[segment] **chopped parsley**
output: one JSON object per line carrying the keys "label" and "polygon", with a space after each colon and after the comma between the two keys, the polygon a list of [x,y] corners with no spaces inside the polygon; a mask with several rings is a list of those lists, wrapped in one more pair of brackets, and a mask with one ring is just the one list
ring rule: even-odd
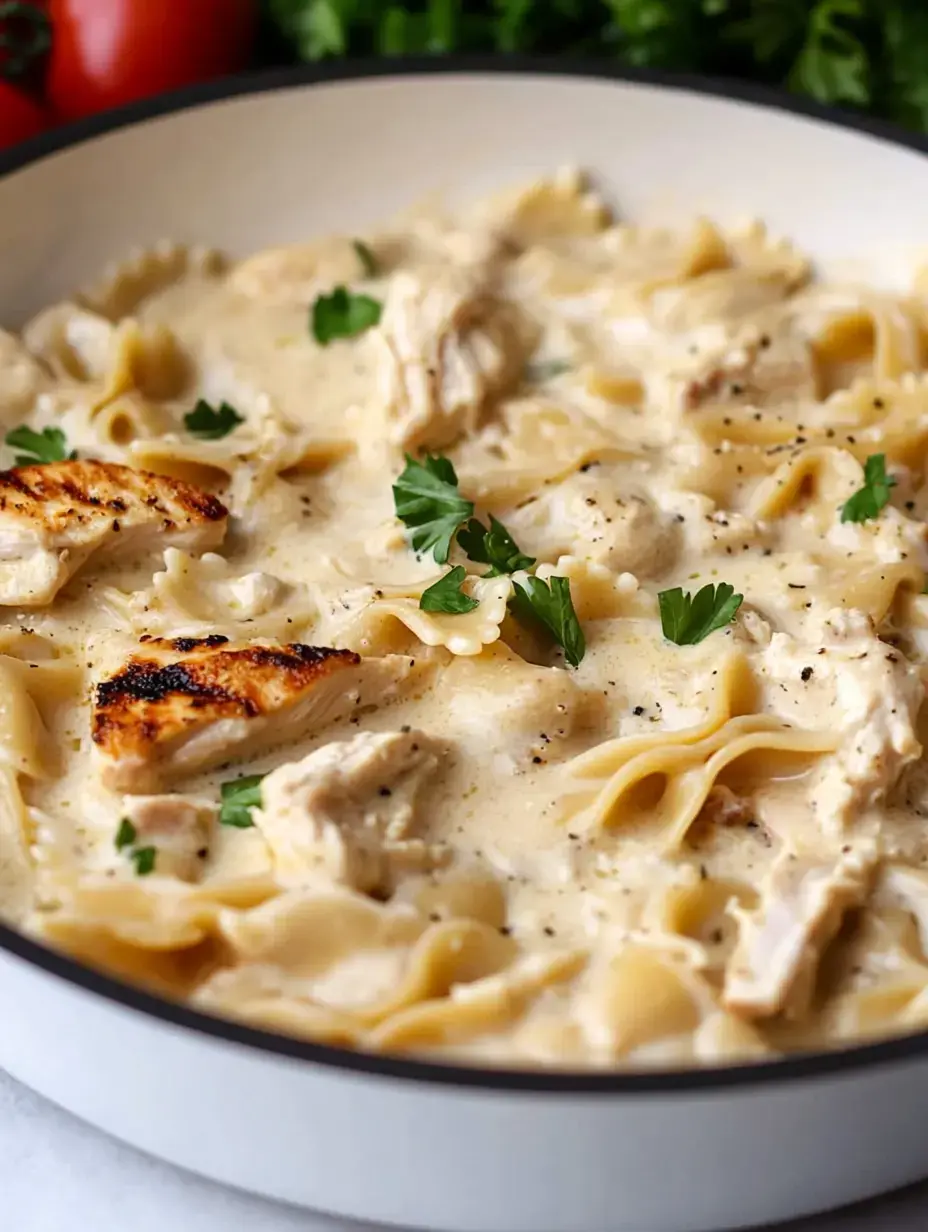
{"label": "chopped parsley", "polygon": [[115,847],[117,851],[121,851],[135,843],[137,836],[137,832],[135,827],[129,818],[125,817],[121,819],[115,838]]}
{"label": "chopped parsley", "polygon": [[379,273],[379,265],[376,256],[370,247],[363,240],[355,239],[352,243],[363,270],[365,278],[375,278]]}
{"label": "chopped parsley", "polygon": [[553,379],[572,370],[572,365],[568,361],[557,359],[540,361],[527,365],[525,371],[525,379],[531,384],[540,384]]}
{"label": "chopped parsley", "polygon": [[566,662],[576,668],[584,657],[586,647],[584,634],[572,602],[569,579],[562,577],[552,577],[549,584],[534,576],[525,578],[523,585],[513,581],[514,595],[509,604],[513,613],[520,620],[539,623],[545,627],[564,652]]}
{"label": "chopped parsley", "polygon": [[490,514],[490,530],[486,529],[478,519],[472,518],[464,529],[460,530],[456,539],[471,561],[491,565],[490,570],[483,576],[492,577],[532,568],[536,559],[522,553],[505,526]]}
{"label": "chopped parsley", "polygon": [[452,541],[460,526],[473,516],[474,504],[460,496],[457,477],[452,463],[444,457],[426,455],[420,463],[407,454],[406,467],[393,486],[393,492],[396,515],[410,529],[409,541],[416,552],[432,551],[435,560],[442,564],[448,561]]}
{"label": "chopped parsley", "polygon": [[464,566],[456,566],[435,583],[424,591],[420,598],[419,606],[421,610],[454,614],[462,614],[475,610],[479,605],[478,601],[463,593],[460,587],[467,576]]}
{"label": "chopped parsley", "polygon": [[221,784],[221,805],[219,817],[220,824],[243,829],[255,826],[251,816],[251,809],[262,806],[261,785],[264,775],[259,774],[240,778]]}
{"label": "chopped parsley", "polygon": [[137,848],[131,852],[130,857],[135,866],[135,871],[138,876],[144,876],[152,873],[155,869],[157,854],[157,849],[151,845],[147,847]]}
{"label": "chopped parsley", "polygon": [[889,501],[892,487],[896,486],[896,479],[886,474],[884,453],[867,457],[864,467],[864,486],[855,493],[846,501],[841,510],[841,522],[852,522],[857,523],[876,518]]}
{"label": "chopped parsley", "polygon": [[24,425],[12,430],[6,435],[5,442],[9,447],[24,451],[14,457],[16,467],[59,462],[76,458],[76,452],[69,452],[65,433],[58,427],[48,427],[37,433]]}
{"label": "chopped parsley", "polygon": [[729,624],[732,620],[743,602],[743,595],[734,593],[734,588],[725,582],[714,586],[710,584],[703,587],[694,596],[680,588],[659,592],[658,596],[662,630],[665,638],[678,645],[691,645],[699,643],[711,633]]}
{"label": "chopped parsley", "polygon": [[332,340],[355,337],[379,323],[382,312],[382,304],[368,295],[351,293],[344,285],[339,285],[328,295],[323,294],[317,297],[311,309],[311,331],[316,341],[326,347]]}
{"label": "chopped parsley", "polygon": [[[474,515],[474,504],[460,496],[457,476],[449,458],[426,455],[421,463],[406,454],[406,468],[393,486],[396,515],[411,531],[409,538],[414,551],[432,551],[436,562],[447,563],[454,538],[472,561],[491,566],[484,577],[493,577],[533,568],[536,561],[521,551],[504,524],[490,514],[488,530]],[[543,626],[563,649],[567,663],[577,667],[585,652],[585,639],[571,599],[569,579],[553,577],[549,585],[535,577],[526,578],[523,586],[513,582],[514,594],[509,605],[514,616]],[[458,565],[425,591],[419,600],[421,610],[461,614],[474,610],[479,603],[460,590],[467,573]]]}
{"label": "chopped parsley", "polygon": [[200,399],[192,411],[184,415],[184,424],[187,431],[203,440],[215,440],[223,438],[246,420],[228,403],[223,401],[217,409],[205,400]]}

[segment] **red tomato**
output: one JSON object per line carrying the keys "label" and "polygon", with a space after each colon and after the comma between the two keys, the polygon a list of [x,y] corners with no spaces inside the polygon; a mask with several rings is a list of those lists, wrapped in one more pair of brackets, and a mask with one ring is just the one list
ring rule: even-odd
{"label": "red tomato", "polygon": [[247,63],[257,19],[256,0],[50,0],[49,7],[53,30],[53,43],[46,92],[55,114],[63,119],[74,119],[181,86],[229,74]]}
{"label": "red tomato", "polygon": [[39,134],[46,126],[45,116],[38,104],[6,82],[0,80],[0,150]]}

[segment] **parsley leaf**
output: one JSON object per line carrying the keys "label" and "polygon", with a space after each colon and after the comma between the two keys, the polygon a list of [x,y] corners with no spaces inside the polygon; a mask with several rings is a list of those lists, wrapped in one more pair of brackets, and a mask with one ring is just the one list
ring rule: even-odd
{"label": "parsley leaf", "polygon": [[75,452],[68,453],[65,433],[60,428],[48,427],[38,433],[27,427],[21,426],[7,433],[5,443],[9,446],[26,452],[15,456],[15,466],[26,466],[72,460],[77,456]]}
{"label": "parsley leaf", "polygon": [[534,384],[540,384],[553,379],[572,370],[572,366],[568,361],[556,359],[540,361],[527,365],[524,374],[527,381]]}
{"label": "parsley leaf", "polygon": [[363,271],[365,278],[373,278],[377,276],[379,272],[379,265],[376,256],[370,247],[362,240],[356,239],[352,241],[356,253],[362,266]]}
{"label": "parsley leaf", "polygon": [[223,438],[245,421],[229,403],[223,401],[217,410],[206,400],[200,399],[192,411],[184,415],[184,424],[188,432],[204,440],[215,440]]}
{"label": "parsley leaf", "polygon": [[135,871],[138,876],[144,876],[153,872],[155,868],[157,856],[157,849],[152,846],[141,848],[137,848],[131,852],[130,858],[135,865]]}
{"label": "parsley leaf", "polygon": [[891,489],[896,485],[896,479],[886,475],[884,454],[869,456],[864,465],[864,486],[850,497],[843,506],[841,512],[841,522],[852,522],[859,523],[877,517],[889,501]]}
{"label": "parsley leaf", "polygon": [[420,598],[419,606],[421,610],[454,614],[462,614],[475,610],[479,605],[478,601],[461,592],[461,586],[466,577],[466,572],[463,566],[456,566],[435,583],[424,591]]}
{"label": "parsley leaf", "polygon": [[392,487],[396,515],[410,530],[410,543],[416,552],[433,551],[434,559],[439,563],[446,563],[450,553],[451,542],[459,527],[473,515],[474,503],[465,499],[459,494],[457,477],[451,462],[442,456],[426,455],[421,463],[406,454],[406,468]]}
{"label": "parsley leaf", "polygon": [[264,775],[259,774],[240,778],[221,784],[221,805],[219,817],[220,824],[243,829],[254,827],[254,823],[251,817],[251,810],[256,807],[260,807],[262,802],[261,785]]}
{"label": "parsley leaf", "polygon": [[678,645],[691,645],[699,643],[712,632],[729,624],[742,604],[744,595],[734,593],[734,587],[721,582],[718,586],[706,585],[693,596],[679,588],[659,592],[658,596],[662,630],[665,638]]}
{"label": "parsley leaf", "polygon": [[562,577],[552,577],[549,585],[539,578],[532,576],[525,579],[524,584],[513,583],[515,597],[509,602],[514,615],[519,619],[539,622],[550,632],[557,644],[563,648],[566,662],[576,668],[584,657],[586,647],[584,634],[572,602],[569,579]]}
{"label": "parsley leaf", "polygon": [[311,328],[313,336],[320,345],[326,346],[335,339],[355,337],[379,323],[383,308],[380,302],[366,295],[352,293],[343,285],[339,285],[328,295],[318,295],[311,310]]}
{"label": "parsley leaf", "polygon": [[472,518],[458,534],[458,542],[471,561],[488,564],[492,567],[484,576],[493,577],[531,568],[535,563],[535,558],[523,554],[504,525],[490,514],[490,531],[486,529],[478,519]]}
{"label": "parsley leaf", "polygon": [[129,818],[125,817],[121,819],[115,838],[115,847],[117,851],[121,851],[125,848],[134,844],[137,836],[137,832],[135,827]]}

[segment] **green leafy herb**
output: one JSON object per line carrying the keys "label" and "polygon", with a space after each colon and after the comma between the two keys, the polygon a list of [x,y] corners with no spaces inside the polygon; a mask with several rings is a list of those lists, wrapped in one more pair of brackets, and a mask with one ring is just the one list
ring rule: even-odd
{"label": "green leafy herb", "polygon": [[744,595],[735,594],[732,585],[721,583],[716,586],[709,584],[700,589],[694,596],[678,587],[658,593],[662,631],[666,639],[678,645],[691,645],[699,643],[712,632],[729,624],[742,604]]}
{"label": "green leafy herb", "polygon": [[458,481],[452,463],[444,457],[426,455],[420,463],[407,454],[405,468],[392,489],[397,517],[410,529],[410,543],[416,552],[432,551],[437,563],[446,563],[450,553],[451,542],[459,527],[473,515],[474,503],[461,497],[458,488]]}
{"label": "green leafy herb", "polygon": [[261,785],[264,775],[252,775],[223,783],[221,787],[221,805],[219,817],[220,824],[242,829],[251,828],[254,824],[251,815],[252,808],[262,806]]}
{"label": "green leafy herb", "polygon": [[157,856],[157,849],[151,845],[147,847],[137,848],[131,852],[130,857],[135,866],[135,871],[138,876],[144,876],[153,872],[155,868]]}
{"label": "green leafy herb", "polygon": [[354,337],[379,323],[383,308],[380,302],[364,294],[354,294],[341,284],[329,294],[318,295],[311,310],[311,327],[313,336],[320,345],[325,346],[337,339]]}
{"label": "green leafy herb", "polygon": [[25,451],[15,456],[15,466],[26,466],[53,463],[76,458],[76,452],[68,452],[65,434],[61,429],[54,427],[47,427],[39,433],[25,426],[21,426],[7,433],[5,443],[12,448]]}
{"label": "green leafy herb", "polygon": [[193,410],[184,416],[184,423],[187,431],[203,440],[215,440],[223,438],[245,421],[229,403],[223,401],[217,410],[207,400],[200,399]]}
{"label": "green leafy herb", "polygon": [[353,242],[353,246],[362,266],[365,277],[369,278],[373,278],[377,276],[379,272],[379,265],[376,256],[370,247],[363,241],[356,239]]}
{"label": "green leafy herb", "polygon": [[486,529],[478,519],[472,518],[464,529],[458,532],[458,542],[471,561],[488,564],[492,567],[484,576],[492,577],[529,569],[535,564],[535,558],[523,554],[504,525],[491,515],[490,520],[490,530]]}
{"label": "green leafy herb", "polygon": [[526,366],[525,373],[525,378],[529,383],[540,384],[553,379],[572,370],[572,366],[568,361],[555,359],[546,361],[540,361]]}
{"label": "green leafy herb", "polygon": [[262,7],[294,57],[316,60],[326,57],[383,53],[509,52],[599,55],[629,64],[735,77],[781,86],[826,102],[864,108],[915,127],[928,128],[928,7],[916,0],[494,0],[490,3],[465,4],[463,0],[421,0],[417,5],[381,0],[262,0]]}
{"label": "green leafy herb", "polygon": [[896,479],[886,475],[885,462],[885,455],[879,454],[868,457],[864,465],[864,486],[850,497],[843,506],[841,512],[841,522],[853,522],[858,523],[877,517],[889,501],[892,487],[896,486]]}
{"label": "green leafy herb", "polygon": [[121,819],[115,838],[115,847],[117,851],[121,851],[125,848],[131,846],[135,843],[137,835],[136,829],[129,818],[125,817]]}
{"label": "green leafy herb", "polygon": [[456,566],[438,581],[424,591],[420,598],[420,610],[453,614],[462,614],[475,610],[479,605],[478,601],[463,593],[461,586],[466,577],[466,571],[463,566]]}
{"label": "green leafy herb", "polygon": [[514,596],[510,603],[513,613],[518,619],[529,622],[536,621],[543,625],[563,649],[566,662],[576,668],[584,657],[586,647],[584,634],[572,602],[569,579],[562,577],[552,577],[549,584],[536,577],[528,577],[523,584],[513,582]]}

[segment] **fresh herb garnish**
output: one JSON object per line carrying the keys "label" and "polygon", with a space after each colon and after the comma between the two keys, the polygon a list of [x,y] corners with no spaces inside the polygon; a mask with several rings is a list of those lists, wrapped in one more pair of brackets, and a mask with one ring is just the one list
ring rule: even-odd
{"label": "fresh herb garnish", "polygon": [[221,805],[219,817],[220,824],[243,829],[255,826],[251,816],[251,809],[262,806],[261,785],[264,775],[259,774],[240,778],[221,784]]}
{"label": "fresh herb garnish", "polygon": [[505,526],[490,514],[490,530],[486,529],[478,519],[472,517],[466,527],[458,531],[457,542],[473,562],[489,564],[492,568],[483,576],[492,577],[532,568],[536,559],[522,553]]}
{"label": "fresh herb garnish", "polygon": [[129,818],[125,817],[121,819],[115,838],[115,847],[117,851],[121,851],[125,848],[131,846],[135,843],[137,836],[137,832],[135,827]]}
{"label": "fresh herb garnish", "polygon": [[68,452],[66,437],[61,429],[54,427],[47,427],[39,433],[25,426],[21,426],[7,433],[5,443],[12,448],[25,451],[15,456],[15,466],[27,466],[59,462],[76,458],[76,452]]}
{"label": "fresh herb garnish", "polygon": [[157,855],[157,849],[152,846],[141,848],[137,848],[131,852],[130,857],[135,866],[135,871],[138,876],[144,876],[153,872],[155,868]]}
{"label": "fresh herb garnish", "polygon": [[363,240],[355,239],[353,242],[353,246],[361,264],[366,278],[375,278],[379,273],[379,265],[376,256],[370,247]]}
{"label": "fresh herb garnish", "polygon": [[509,604],[513,613],[519,620],[539,622],[547,629],[564,652],[566,662],[576,668],[584,657],[586,647],[584,634],[572,602],[569,579],[562,577],[552,577],[549,584],[531,575],[522,584],[513,582],[514,595]]}
{"label": "fresh herb garnish", "polygon": [[463,614],[474,610],[479,606],[479,602],[461,591],[461,585],[466,577],[466,571],[463,566],[456,566],[421,594],[419,608],[424,611],[454,614]]}
{"label": "fresh herb garnish", "polygon": [[472,516],[474,511],[473,502],[463,499],[458,490],[458,480],[452,463],[444,457],[426,455],[420,463],[407,454],[405,468],[392,489],[397,517],[410,529],[410,544],[416,552],[432,551],[437,563],[447,563],[450,552],[451,542],[460,526]]}
{"label": "fresh herb garnish", "polygon": [[564,374],[572,370],[572,365],[568,361],[556,359],[540,361],[527,365],[525,371],[525,378],[529,383],[540,384]]}
{"label": "fresh herb garnish", "polygon": [[859,523],[877,517],[890,500],[891,489],[896,485],[896,479],[886,474],[884,454],[876,454],[867,458],[864,465],[864,486],[855,493],[846,501],[841,510],[841,523],[850,522]]}
{"label": "fresh herb garnish", "polygon": [[734,589],[730,584],[722,583],[717,586],[710,584],[700,589],[694,596],[680,588],[659,592],[658,596],[662,630],[665,638],[678,645],[691,645],[699,643],[712,632],[729,624],[742,604],[744,595],[734,593]]}
{"label": "fresh herb garnish", "polygon": [[184,415],[184,424],[188,432],[204,440],[215,440],[223,438],[246,420],[228,403],[223,401],[217,410],[207,400],[200,399],[192,411]]}
{"label": "fresh herb garnish", "polygon": [[352,293],[343,285],[339,285],[330,294],[318,296],[311,309],[311,330],[316,341],[324,347],[335,339],[355,337],[379,323],[383,308],[380,302],[366,295]]}

